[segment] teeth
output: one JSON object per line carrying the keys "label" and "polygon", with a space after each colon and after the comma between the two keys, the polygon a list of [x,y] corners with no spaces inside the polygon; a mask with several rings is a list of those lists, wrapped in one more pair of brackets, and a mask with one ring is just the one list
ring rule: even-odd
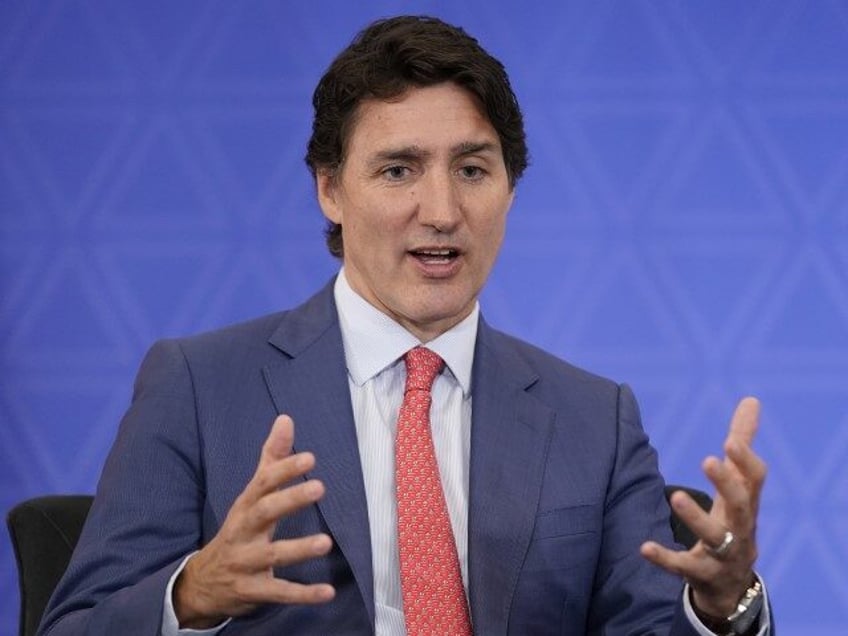
{"label": "teeth", "polygon": [[421,250],[417,252],[420,254],[430,256],[435,256],[446,257],[452,254],[453,250],[446,249],[444,250]]}

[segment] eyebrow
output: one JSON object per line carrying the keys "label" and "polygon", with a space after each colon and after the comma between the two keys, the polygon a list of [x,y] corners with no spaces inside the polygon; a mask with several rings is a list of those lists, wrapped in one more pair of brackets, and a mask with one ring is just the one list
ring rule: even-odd
{"label": "eyebrow", "polygon": [[482,153],[493,152],[497,152],[497,145],[491,142],[464,142],[452,148],[451,151],[453,156],[463,156]]}
{"label": "eyebrow", "polygon": [[[378,152],[370,159],[369,163],[374,164],[390,161],[412,161],[424,159],[431,156],[432,152],[413,144],[414,145],[386,149]],[[490,142],[463,142],[451,148],[451,156],[458,157],[481,153],[497,152],[497,144]]]}
{"label": "eyebrow", "polygon": [[416,145],[412,145],[396,148],[391,148],[380,151],[373,155],[368,163],[374,164],[389,161],[409,161],[418,160],[428,157],[431,153]]}

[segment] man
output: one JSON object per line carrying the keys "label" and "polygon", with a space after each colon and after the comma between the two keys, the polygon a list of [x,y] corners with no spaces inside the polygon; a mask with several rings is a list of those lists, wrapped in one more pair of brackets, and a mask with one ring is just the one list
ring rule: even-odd
{"label": "man", "polygon": [[213,634],[652,634],[769,633],[768,608],[754,573],[756,512],[766,467],[750,448],[759,415],[756,400],[743,400],[734,416],[723,459],[706,459],[704,469],[717,488],[715,507],[706,515],[682,492],[671,503],[702,541],[687,553],[672,550],[663,485],[630,389],[584,372],[489,327],[479,315],[477,299],[498,253],[517,182],[527,164],[522,118],[503,67],[465,33],[436,19],[406,17],[373,23],[334,61],[314,92],[315,118],[307,158],[328,223],[328,246],[344,263],[338,278],[301,307],[213,333],[154,345],[141,367],[133,400],[107,464],[80,545],[45,618],[42,634],[174,634],[196,629]]}

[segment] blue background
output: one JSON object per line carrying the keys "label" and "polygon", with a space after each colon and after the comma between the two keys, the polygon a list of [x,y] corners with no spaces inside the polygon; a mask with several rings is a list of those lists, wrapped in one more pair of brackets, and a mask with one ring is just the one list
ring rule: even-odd
{"label": "blue background", "polygon": [[[0,11],[0,511],[31,495],[92,491],[129,396],[134,373],[146,348],[158,337],[192,333],[295,304],[324,282],[338,267],[322,246],[323,223],[302,157],[309,131],[311,89],[334,55],[371,18],[399,12],[430,12],[464,26],[507,65],[526,115],[533,164],[519,187],[502,255],[483,297],[488,320],[576,363],[634,385],[668,480],[707,487],[698,469],[702,456],[719,450],[730,412],[740,396],[755,393],[765,403],[758,449],[771,465],[760,522],[760,561],[784,636],[844,634],[848,623],[848,81],[848,4],[844,0],[543,2],[302,2],[44,1],[3,0]],[[18,603],[11,549],[5,533],[0,539],[0,633],[14,633]]]}

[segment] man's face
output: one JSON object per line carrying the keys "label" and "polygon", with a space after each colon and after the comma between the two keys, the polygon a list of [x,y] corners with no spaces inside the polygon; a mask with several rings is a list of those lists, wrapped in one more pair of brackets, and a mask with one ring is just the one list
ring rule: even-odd
{"label": "man's face", "polygon": [[345,158],[335,177],[318,173],[319,201],[326,217],[342,226],[345,272],[353,289],[426,343],[468,316],[496,258],[504,234],[506,216],[513,199],[498,135],[470,93],[451,82],[428,87],[410,89],[395,101],[366,100],[359,105],[348,140]]}

